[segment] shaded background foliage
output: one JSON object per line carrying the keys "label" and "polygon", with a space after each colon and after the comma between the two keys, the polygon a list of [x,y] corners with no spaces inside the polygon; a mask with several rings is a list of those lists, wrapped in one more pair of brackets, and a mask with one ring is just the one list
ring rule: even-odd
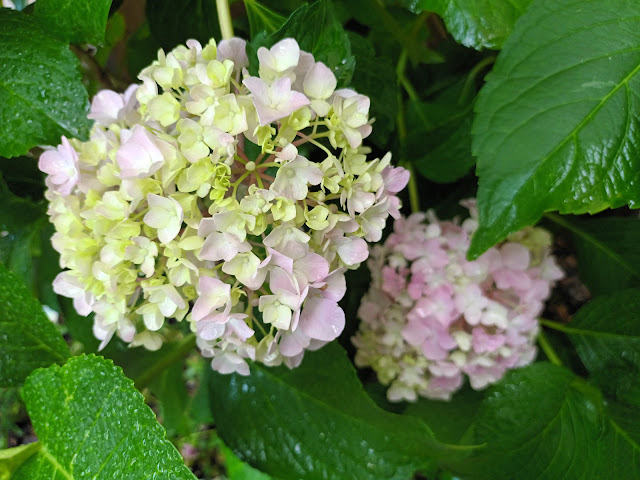
{"label": "shaded background foliage", "polygon": [[[59,269],[47,219],[43,177],[36,164],[43,145],[57,144],[61,135],[86,137],[91,124],[86,118],[90,97],[103,87],[122,91],[157,54],[189,39],[221,38],[215,0],[123,0],[38,0],[34,6],[16,0],[17,11],[0,10],[0,307],[0,447],[15,447],[0,451],[0,478],[53,478],[55,472],[74,478],[89,475],[112,479],[143,471],[164,478],[299,479],[390,478],[533,479],[640,479],[640,227],[633,209],[638,204],[638,106],[640,61],[640,5],[632,0],[316,0],[230,1],[235,33],[250,40],[247,53],[254,59],[258,48],[291,36],[335,71],[340,84],[371,96],[374,133],[369,140],[376,155],[392,150],[395,161],[414,171],[403,211],[433,209],[444,219],[460,215],[458,200],[478,195],[480,226],[469,253],[473,258],[518,229],[540,220],[557,234],[557,250],[569,275],[550,300],[536,364],[509,373],[500,384],[478,393],[465,386],[449,403],[425,400],[412,404],[390,404],[372,372],[353,369],[350,338],[357,328],[356,311],[369,282],[366,265],[348,275],[348,292],[342,302],[348,323],[338,343],[307,355],[299,370],[253,366],[251,377],[215,375],[194,350],[193,336],[179,323],[161,351],[149,352],[114,341],[99,354],[89,320],[76,314],[68,300],[56,297],[50,286]],[[46,319],[41,304],[60,314],[58,327]]]}

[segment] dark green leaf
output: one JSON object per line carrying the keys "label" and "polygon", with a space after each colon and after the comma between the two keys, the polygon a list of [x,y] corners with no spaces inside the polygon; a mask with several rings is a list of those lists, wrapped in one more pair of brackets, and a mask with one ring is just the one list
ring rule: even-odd
{"label": "dark green leaf", "polygon": [[36,433],[42,446],[41,450],[24,464],[14,476],[14,480],[49,480],[55,478],[75,479],[88,478],[99,480],[127,478],[196,479],[184,464],[177,450],[166,438],[166,433],[157,422],[151,409],[145,405],[143,397],[117,367],[107,360],[92,355],[71,358],[64,367],[56,366],[34,372],[23,386],[23,395]]}
{"label": "dark green leaf", "polygon": [[159,46],[166,50],[170,50],[180,44],[184,44],[187,39],[193,38],[205,44],[212,38],[218,41],[221,37],[215,0],[185,0],[177,2],[173,0],[149,0],[146,4],[146,13],[151,33]]}
{"label": "dark green leaf", "polygon": [[39,450],[40,444],[36,442],[29,444],[20,446],[4,450],[0,450],[0,480],[10,480],[14,471],[18,469],[23,463]]}
{"label": "dark green leaf", "polygon": [[391,134],[395,129],[395,124],[398,111],[398,86],[394,67],[386,58],[377,56],[365,39],[355,34],[349,35],[353,53],[356,59],[355,68],[350,85],[359,93],[371,97],[370,118],[375,118],[373,133],[368,139],[383,147],[387,143]]}
{"label": "dark green leaf", "polygon": [[0,95],[0,122],[2,126],[0,133],[0,156],[13,157],[26,153],[32,146],[46,144],[59,144],[62,134],[70,137],[87,138],[90,123],[86,116],[89,106],[87,93],[82,84],[78,68],[78,61],[69,50],[67,44],[46,33],[33,17],[6,9],[0,9]]}
{"label": "dark green leaf", "polygon": [[162,372],[157,379],[150,384],[150,390],[158,401],[160,405],[162,424],[167,431],[169,436],[180,435],[186,435],[193,432],[193,426],[189,415],[191,399],[188,393],[183,373],[183,363],[178,360]]}
{"label": "dark green leaf", "polygon": [[330,0],[319,0],[311,4],[304,4],[292,13],[283,26],[276,32],[268,36],[260,35],[252,40],[248,48],[251,72],[256,76],[258,69],[257,51],[259,47],[270,47],[282,39],[290,37],[296,39],[301,49],[313,54],[317,62],[321,61],[332,69],[338,80],[338,85],[345,85],[349,83],[355,64],[355,59],[352,54],[348,35],[335,17]]}
{"label": "dark green leaf", "polygon": [[477,99],[473,149],[478,158],[479,193],[478,200],[480,226],[473,238],[469,255],[475,257],[513,232],[536,222],[544,211],[557,210],[561,213],[592,213],[626,204],[636,205],[640,200],[638,136],[640,107],[637,95],[640,83],[640,2],[617,0],[602,2],[598,0],[536,0],[516,25]]}
{"label": "dark green leaf", "polygon": [[210,404],[211,406],[209,391],[209,377],[211,374],[211,370],[210,363],[207,359],[203,359],[202,371],[199,376],[199,384],[198,389],[193,397],[191,404],[191,416],[196,423],[202,425],[206,425],[214,423],[214,419],[211,411]]}
{"label": "dark green leaf", "polygon": [[11,192],[0,176],[0,260],[26,284],[30,286],[32,284],[33,274],[32,268],[33,264],[32,252],[40,231],[48,223],[43,205],[37,205],[26,199],[18,197]]}
{"label": "dark green leaf", "polygon": [[443,18],[450,34],[461,44],[477,49],[489,48],[494,49],[500,49],[505,41],[512,31],[517,20],[525,11],[532,0],[419,0],[413,11],[420,11],[425,10],[435,12]]}
{"label": "dark green leaf", "polygon": [[253,363],[251,376],[213,374],[210,392],[218,430],[222,438],[241,458],[262,471],[283,479],[387,479],[408,479],[416,469],[433,465],[434,459],[446,451],[435,439],[428,427],[416,419],[383,411],[367,396],[343,350],[335,343],[326,346],[316,352],[308,352],[301,366],[292,370],[285,367],[270,368]]}
{"label": "dark green leaf", "polygon": [[36,301],[22,282],[0,263],[0,386],[12,386],[22,384],[25,379],[34,369],[46,366],[56,362],[64,362],[69,356],[69,349],[54,324],[49,321],[44,312],[41,305]]}
{"label": "dark green leaf", "polygon": [[4,158],[0,157],[0,174],[4,180],[10,187],[12,192],[24,198],[32,199],[35,201],[42,199],[45,189],[45,174],[39,170],[37,165],[38,161],[36,158],[29,156],[23,156],[14,158]]}
{"label": "dark green leaf", "polygon": [[[62,323],[66,328],[72,340],[82,344],[81,352],[86,353],[97,353],[100,342],[93,334],[92,330],[93,322],[93,314],[87,317],[79,315],[74,308],[72,299],[64,297],[60,297],[60,302],[62,318]],[[117,341],[117,339],[112,339],[112,342]]]}
{"label": "dark green leaf", "polygon": [[112,0],[93,0],[89,1],[75,0],[39,0],[35,6],[35,17],[41,22],[48,32],[65,41],[76,44],[82,44],[89,43],[95,45],[103,44],[108,15]]}
{"label": "dark green leaf", "polygon": [[[0,260],[28,286],[41,302],[57,310],[59,309],[57,298],[52,289],[52,283],[59,270],[58,255],[52,247],[50,239],[54,230],[47,220],[45,206],[41,202],[37,204],[25,198],[16,196],[10,191],[0,175]],[[14,181],[18,188],[28,185],[27,178],[15,174]],[[34,159],[24,158],[18,159],[7,159],[2,161],[8,163],[16,161],[24,163]],[[38,185],[38,181],[32,178],[33,183]],[[20,171],[19,167],[14,169]]]}
{"label": "dark green leaf", "polygon": [[630,374],[640,381],[640,290],[630,289],[596,298],[579,310],[570,324],[559,328],[568,333],[584,365],[604,389],[614,384],[613,380],[618,376],[628,379]]}
{"label": "dark green leaf", "polygon": [[453,182],[466,175],[475,163],[471,150],[472,101],[463,93],[465,82],[461,81],[443,91],[435,100],[430,102],[410,101],[406,115],[407,135],[405,142],[405,154],[423,176],[438,183],[448,183]]}
{"label": "dark green leaf", "polygon": [[613,446],[599,443],[604,426],[601,398],[598,391],[566,369],[545,363],[537,363],[530,366],[509,372],[501,382],[489,390],[474,426],[474,442],[487,445],[465,468],[471,472],[470,477],[476,479],[558,480],[562,478],[574,480],[590,480],[598,478],[620,478],[599,475],[605,462],[603,452]]}
{"label": "dark green leaf", "polygon": [[580,278],[586,285],[593,295],[612,293],[640,283],[640,244],[638,240],[640,236],[640,222],[636,217],[586,219],[563,217],[549,213],[548,218],[558,224],[569,229],[572,233],[578,259],[578,266],[580,273]]}
{"label": "dark green leaf", "polygon": [[431,400],[422,398],[408,406],[403,413],[409,415],[417,417],[425,421],[431,428],[438,439],[444,442],[454,444],[461,443],[465,434],[468,430],[480,408],[481,403],[485,395],[468,387],[454,394],[450,401]]}
{"label": "dark green leaf", "polygon": [[244,0],[245,7],[247,12],[251,33],[251,37],[254,38],[258,33],[263,32],[270,34],[274,33],[282,27],[286,21],[285,17],[272,10],[255,0]]}

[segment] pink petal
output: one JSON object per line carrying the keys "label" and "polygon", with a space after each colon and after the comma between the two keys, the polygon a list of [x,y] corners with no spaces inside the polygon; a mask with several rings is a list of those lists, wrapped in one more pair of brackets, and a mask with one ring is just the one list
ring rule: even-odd
{"label": "pink petal", "polygon": [[303,333],[313,339],[330,341],[338,337],[343,330],[345,325],[345,316],[344,312],[337,303],[329,299],[318,297],[307,298],[300,317],[299,326]]}

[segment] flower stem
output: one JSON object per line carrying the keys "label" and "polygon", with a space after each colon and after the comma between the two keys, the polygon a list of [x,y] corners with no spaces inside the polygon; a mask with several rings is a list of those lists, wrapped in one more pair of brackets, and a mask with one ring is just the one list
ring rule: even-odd
{"label": "flower stem", "polygon": [[231,39],[234,35],[228,0],[216,0],[217,11],[218,15],[219,23],[223,39]]}
{"label": "flower stem", "polygon": [[408,57],[408,51],[405,47],[402,51],[397,65],[396,72],[399,83],[402,85],[409,97],[413,101],[419,101],[419,96],[405,74],[406,65]]}
{"label": "flower stem", "polygon": [[541,329],[537,338],[538,343],[547,357],[550,362],[555,365],[559,366],[563,366],[563,364],[550,343],[547,338],[544,332]]}
{"label": "flower stem", "polygon": [[495,56],[491,56],[485,58],[477,63],[471,70],[466,79],[461,91],[461,93],[458,104],[462,105],[465,104],[468,96],[473,86],[477,76],[483,69],[495,62],[496,58]]}
{"label": "flower stem", "polygon": [[410,173],[410,177],[408,185],[410,204],[411,209],[412,213],[417,213],[421,211],[419,193],[415,172],[413,165],[407,161],[406,166]]}

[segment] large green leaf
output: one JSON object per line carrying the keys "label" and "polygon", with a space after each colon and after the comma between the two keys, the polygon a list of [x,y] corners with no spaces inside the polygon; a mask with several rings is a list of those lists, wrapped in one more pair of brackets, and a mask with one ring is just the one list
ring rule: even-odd
{"label": "large green leaf", "polygon": [[45,27],[47,31],[63,40],[76,44],[90,43],[96,45],[103,44],[105,34],[107,19],[112,0],[93,0],[89,1],[75,0],[39,0],[35,6],[35,16]]}
{"label": "large green leaf", "polygon": [[270,368],[257,364],[251,365],[251,376],[213,374],[210,386],[212,408],[220,436],[241,458],[262,471],[283,479],[336,479],[355,478],[363,480],[374,479],[409,479],[415,470],[433,465],[435,459],[445,451],[441,444],[435,441],[429,428],[417,419],[383,411],[367,396],[343,350],[335,342],[316,352],[308,352],[300,367],[290,370],[285,367]]}
{"label": "large green leaf", "polygon": [[585,366],[603,388],[613,384],[616,376],[622,375],[626,380],[629,375],[635,375],[636,380],[640,382],[640,289],[628,289],[594,299],[580,310],[568,325],[550,324],[570,335],[577,352]]}
{"label": "large green leaf", "polygon": [[355,64],[355,60],[351,52],[349,37],[335,16],[330,0],[319,0],[311,4],[304,4],[293,12],[284,25],[276,32],[268,36],[260,35],[248,45],[248,54],[250,54],[250,71],[255,75],[258,70],[257,51],[259,47],[270,47],[282,39],[290,37],[296,39],[302,50],[312,53],[317,61],[321,61],[334,71],[340,85],[344,85],[349,83]]}
{"label": "large green leaf", "polygon": [[247,12],[251,33],[251,37],[255,37],[258,33],[263,32],[270,34],[274,33],[282,27],[286,21],[286,18],[278,13],[272,10],[255,0],[244,0],[244,4]]}
{"label": "large green leaf", "polygon": [[78,68],[78,62],[66,44],[45,31],[34,17],[7,9],[0,9],[0,95],[0,156],[12,157],[26,153],[32,146],[46,144],[59,144],[61,135],[84,138],[88,135],[90,123],[86,116],[89,106],[87,93],[82,84]]}
{"label": "large green leaf", "polygon": [[460,443],[467,440],[465,436],[473,422],[479,410],[484,397],[484,392],[475,391],[468,386],[458,392],[448,401],[432,400],[422,398],[411,404],[402,413],[420,418],[428,424],[438,439],[453,444]]}
{"label": "large green leaf", "polygon": [[24,385],[23,394],[34,428],[42,448],[15,473],[14,480],[89,479],[152,478],[174,480],[196,478],[184,464],[177,450],[166,438],[165,431],[157,422],[151,409],[144,404],[144,399],[122,372],[109,361],[95,356],[72,357],[64,367],[55,366],[34,372]]}
{"label": "large green leaf", "polygon": [[611,293],[640,284],[640,278],[640,221],[635,217],[628,217],[622,218],[616,217],[592,219],[564,217],[549,213],[548,218],[558,224],[569,229],[572,233],[578,260],[578,266],[580,273],[580,279],[586,284],[593,296]]}
{"label": "large green leaf", "polygon": [[[489,390],[474,426],[474,439],[476,443],[483,443],[487,446],[463,468],[474,479],[558,480],[562,478],[574,480],[590,480],[603,478],[632,479],[638,472],[628,471],[626,475],[621,474],[628,465],[615,467],[614,459],[626,462],[634,460],[622,458],[628,451],[629,444],[620,442],[621,438],[602,436],[609,433],[609,425],[604,411],[600,393],[595,389],[566,369],[546,363],[537,363],[527,367],[509,372],[499,384]],[[609,476],[609,469],[616,469],[621,476]]]}
{"label": "large green leaf", "polygon": [[69,350],[64,340],[55,326],[46,316],[41,306],[33,297],[23,283],[0,262],[0,386],[8,386],[21,385],[27,376],[36,368],[47,366],[56,362],[63,362],[69,357]]}
{"label": "large green leaf", "polygon": [[447,29],[458,42],[468,47],[479,49],[487,48],[496,49],[501,48],[503,44],[512,31],[517,20],[525,11],[532,0],[419,0],[412,10],[417,11],[425,10],[437,13],[444,19]]}
{"label": "large green leaf", "polygon": [[193,38],[205,44],[212,38],[219,42],[221,37],[215,0],[185,0],[177,2],[173,0],[148,0],[146,4],[146,13],[151,33],[158,45],[166,50],[172,49],[178,45],[183,44],[189,39]]}
{"label": "large green leaf", "polygon": [[605,461],[601,462],[608,478],[635,479],[640,478],[640,290],[629,289],[596,298],[580,310],[568,325],[545,321],[544,324],[568,334],[580,358],[590,374],[592,382],[600,386],[607,397],[604,407],[605,427],[600,444],[607,448]]}
{"label": "large green leaf", "polygon": [[637,94],[640,84],[640,2],[625,0],[536,0],[521,19],[507,42],[477,99],[473,146],[479,179],[478,205],[480,226],[473,238],[469,255],[475,257],[511,233],[537,221],[543,212],[557,209],[561,213],[592,213],[626,204],[635,205],[640,201],[640,155],[638,151],[640,106]]}

